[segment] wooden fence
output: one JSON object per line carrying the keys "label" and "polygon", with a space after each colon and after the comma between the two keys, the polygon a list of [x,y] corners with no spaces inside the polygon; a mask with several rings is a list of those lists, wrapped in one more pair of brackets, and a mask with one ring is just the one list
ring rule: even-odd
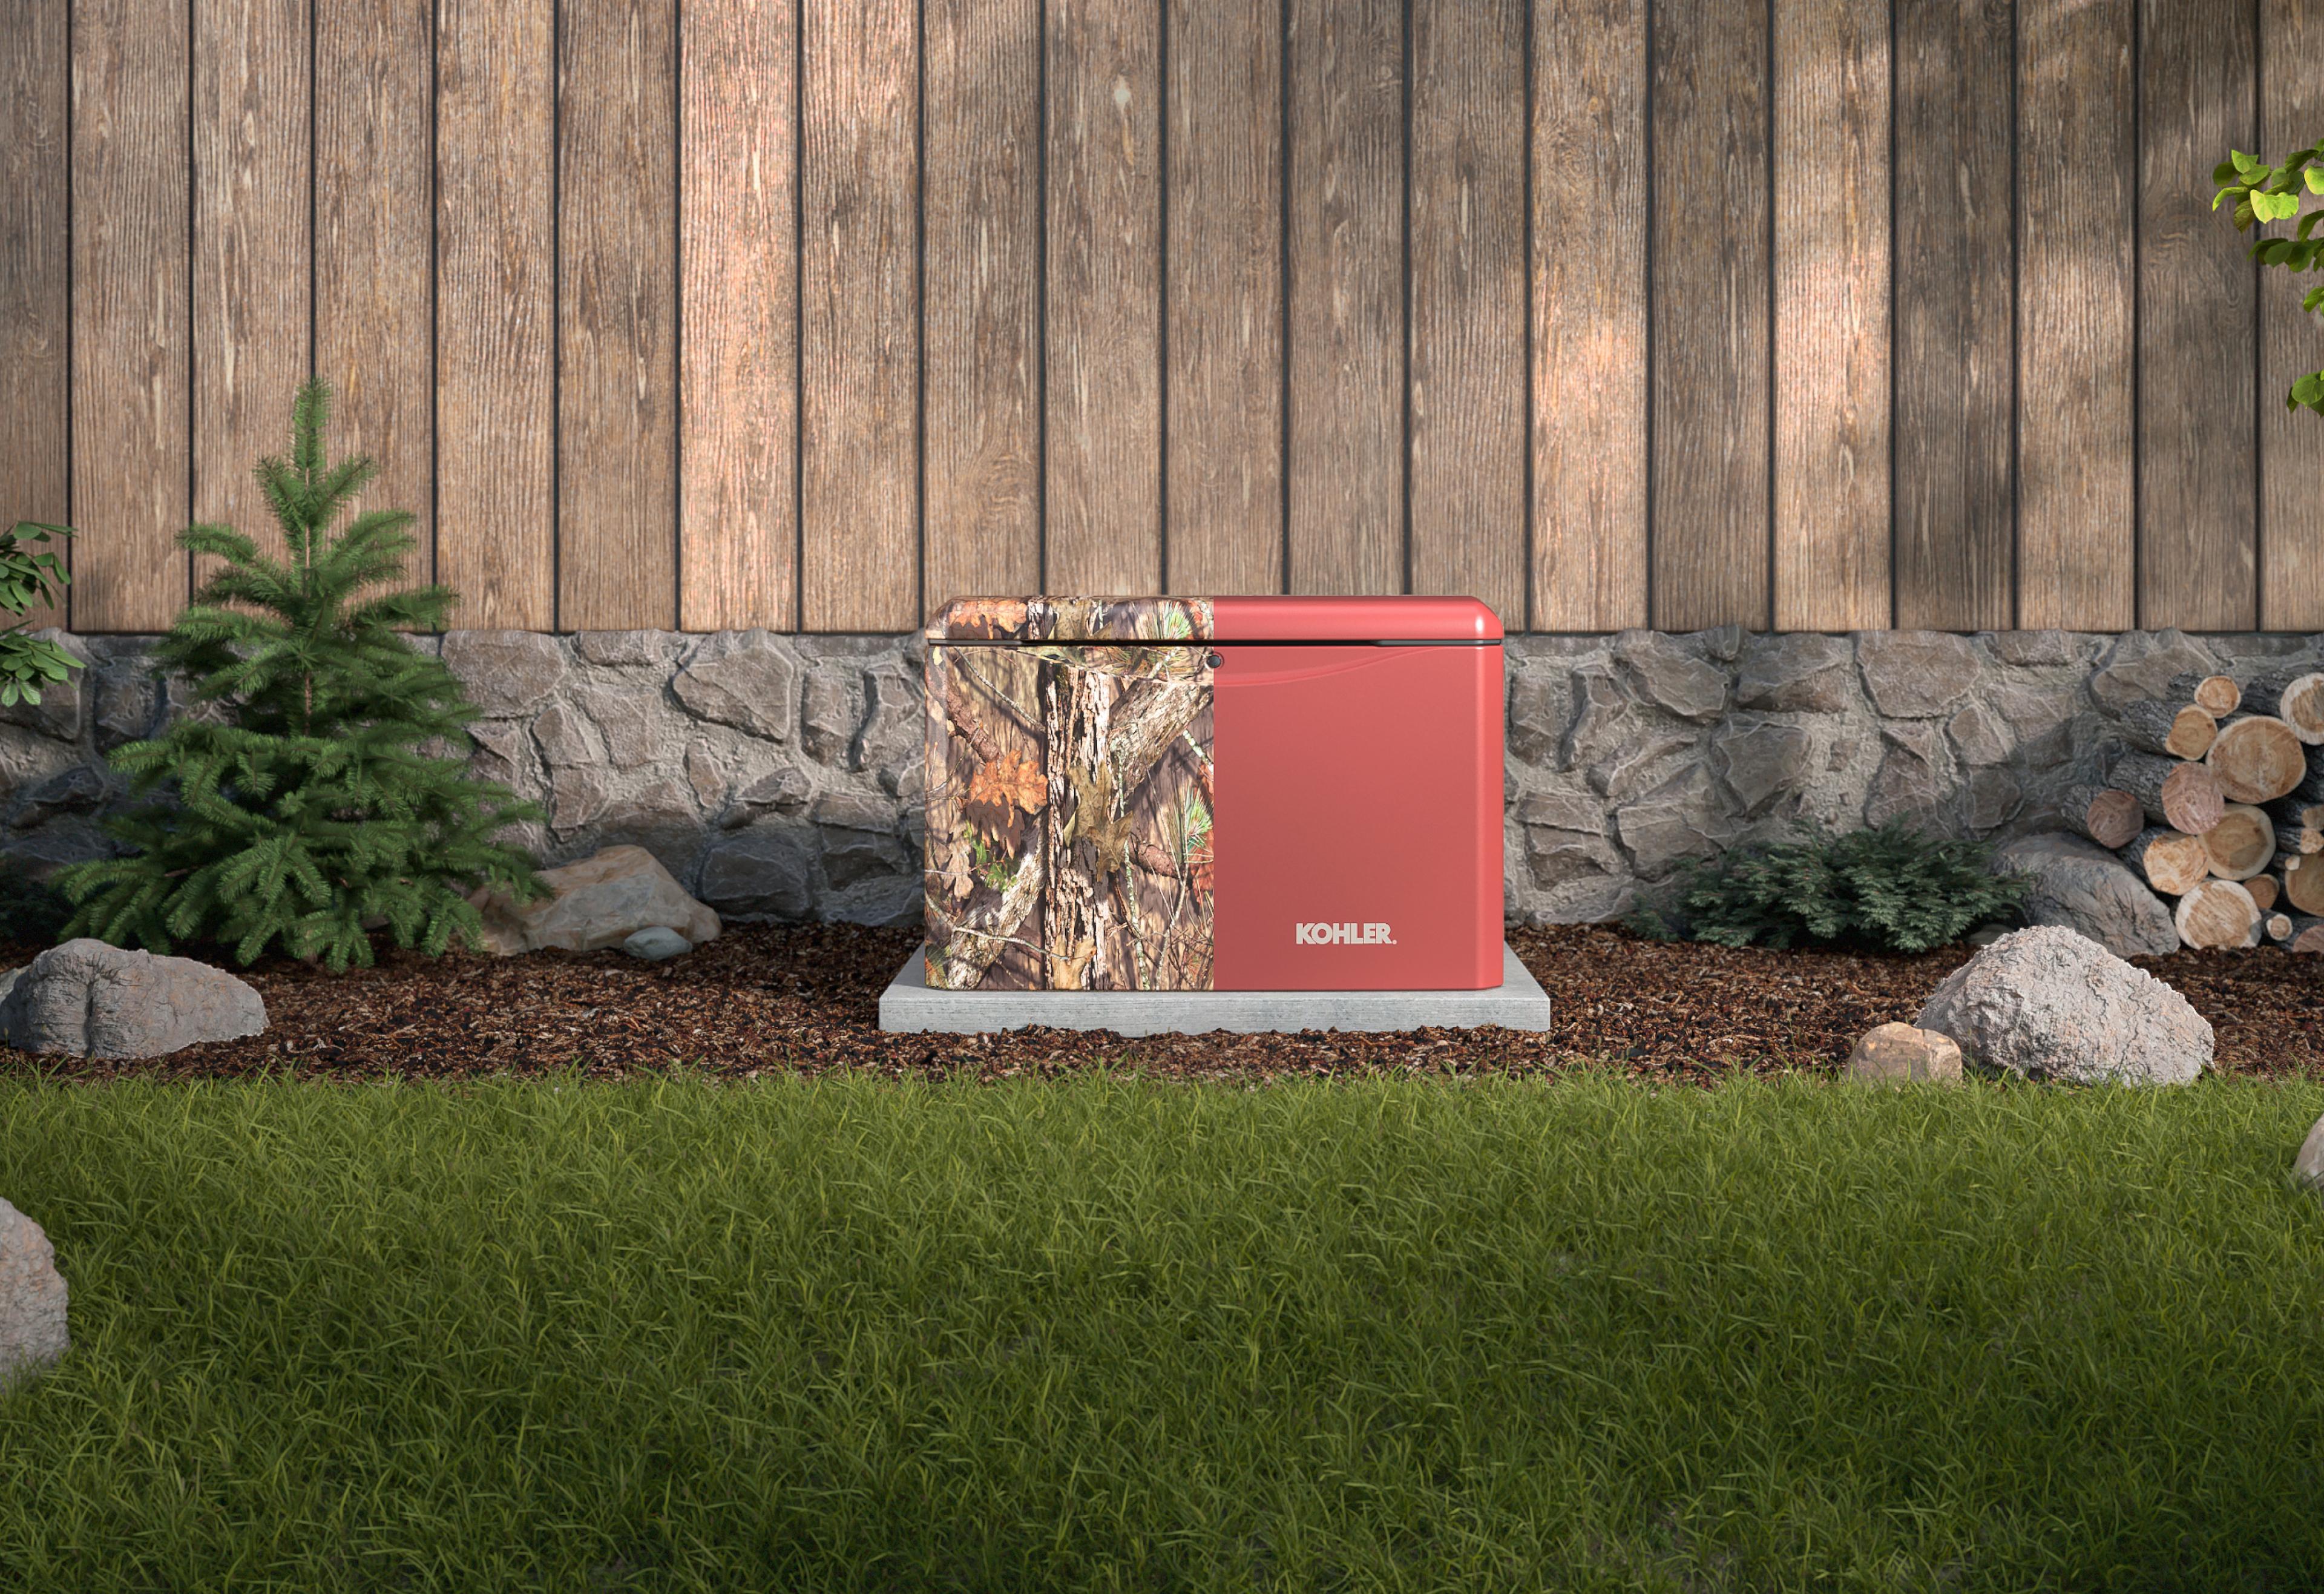
{"label": "wooden fence", "polygon": [[420,511],[424,563],[462,592],[465,626],[899,630],[960,591],[1472,591],[1519,627],[2324,628],[2324,417],[2285,413],[2278,395],[2324,348],[2282,273],[2259,273],[2209,204],[2209,169],[2231,144],[2276,153],[2324,134],[2324,5],[2316,0],[5,0],[0,24],[0,512],[77,524],[70,624],[95,632],[161,627],[193,575],[170,539],[189,517],[263,526],[249,466],[283,440],[290,391],[312,369],[338,387],[341,440],[383,460],[374,501]]}

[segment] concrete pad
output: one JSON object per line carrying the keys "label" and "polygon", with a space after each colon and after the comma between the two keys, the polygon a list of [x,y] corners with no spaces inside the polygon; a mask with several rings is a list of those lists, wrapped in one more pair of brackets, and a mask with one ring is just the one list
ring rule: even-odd
{"label": "concrete pad", "polygon": [[1518,1030],[1546,1031],[1551,1022],[1551,999],[1505,942],[1503,985],[1483,990],[1122,992],[1025,991],[949,991],[927,987],[922,954],[916,951],[880,998],[880,1029],[890,1032],[986,1033],[1032,1026],[1112,1031],[1126,1036],[1224,1031],[1249,1033],[1322,1030],[1393,1032],[1428,1026],[1465,1027],[1497,1025]]}

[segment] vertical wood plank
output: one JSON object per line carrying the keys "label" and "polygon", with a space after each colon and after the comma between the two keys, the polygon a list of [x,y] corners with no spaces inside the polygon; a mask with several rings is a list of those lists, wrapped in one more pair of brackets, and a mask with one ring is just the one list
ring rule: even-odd
{"label": "vertical wood plank", "polygon": [[[336,0],[315,10],[316,367],[334,391],[333,447],[341,454],[368,453],[380,472],[358,506],[413,513],[417,548],[405,567],[415,581],[431,580],[434,570],[432,503],[435,468],[430,262],[433,234],[429,15],[406,0]],[[448,624],[471,623],[456,607]]]}
{"label": "vertical wood plank", "polygon": [[2119,631],[2135,624],[2134,228],[2136,160],[2131,66],[2134,0],[2024,0],[2019,24],[2020,352],[2018,624],[2027,628]]}
{"label": "vertical wood plank", "polygon": [[438,15],[438,291],[437,337],[438,579],[461,593],[456,624],[466,628],[553,629],[555,624],[554,341],[552,185],[554,60],[550,7],[439,5]]}
{"label": "vertical wood plank", "polygon": [[1890,624],[1889,489],[1889,16],[1886,0],[1776,0],[1774,21],[1775,260],[1775,627],[1778,631],[1877,629]]}
{"label": "vertical wood plank", "polygon": [[1384,0],[1293,0],[1291,26],[1290,298],[1289,583],[1296,593],[1400,593],[1406,570],[1403,278],[1404,127],[1401,8]]}
{"label": "vertical wood plank", "polygon": [[1896,0],[1895,548],[1898,626],[1933,629],[2008,628],[2013,623],[2012,336],[2014,317],[2010,147],[2012,19],[2009,0]]}
{"label": "vertical wood plank", "polygon": [[182,0],[78,0],[74,23],[73,404],[75,419],[72,497],[78,529],[71,607],[76,628],[101,633],[166,629],[187,598],[187,563],[173,543],[189,510],[189,149],[186,136],[190,39]]}
{"label": "vertical wood plank", "polygon": [[2207,0],[2142,0],[2143,147],[2140,153],[2140,277],[2141,626],[2202,630],[2242,630],[2256,624],[2255,267],[2244,258],[2248,240],[2211,212],[2210,172],[2231,145],[2249,150],[2256,140],[2253,21],[2249,6]]}
{"label": "vertical wood plank", "polygon": [[562,0],[559,170],[558,626],[568,630],[669,628],[676,625],[676,371],[674,345],[677,297],[674,88],[676,31],[673,0]]}
{"label": "vertical wood plank", "polygon": [[955,596],[1032,593],[1040,587],[1038,329],[1041,0],[927,0],[923,28],[927,56],[923,179],[926,503],[924,603],[931,614]]}
{"label": "vertical wood plank", "polygon": [[[2259,403],[2261,459],[2261,558],[2257,626],[2267,631],[2324,631],[2324,416],[2286,407],[2283,396],[2295,379],[2324,365],[2324,323],[2300,308],[2304,293],[2324,283],[2324,275],[2268,268],[2260,273],[2261,311]],[[2310,0],[2264,0],[2262,17],[2263,159],[2273,162],[2324,136],[2324,15]],[[2271,236],[2287,236],[2292,227],[2281,222],[2269,227]],[[2324,202],[2303,196],[2308,210]]]}
{"label": "vertical wood plank", "polygon": [[1647,625],[1645,32],[1646,0],[1596,0],[1538,6],[1534,18],[1532,276],[1534,507],[1533,624],[1545,631],[1614,631]]}
{"label": "vertical wood plank", "polygon": [[758,626],[788,631],[797,621],[797,5],[749,0],[690,0],[682,5],[681,266],[680,626],[689,632]]}
{"label": "vertical wood plank", "polygon": [[895,631],[912,626],[918,612],[917,484],[918,365],[916,217],[917,7],[910,0],[804,0],[801,292],[804,296],[802,367],[803,624],[808,631]]}
{"label": "vertical wood plank", "polygon": [[[293,399],[309,369],[310,286],[308,5],[302,0],[201,0],[195,12],[193,361],[194,433],[193,519],[229,524],[254,540],[263,551],[280,555],[283,539],[251,473],[259,457],[288,454]],[[192,571],[197,587],[217,572],[217,561],[204,558]]]}
{"label": "vertical wood plank", "polygon": [[1655,0],[1653,83],[1656,160],[1653,199],[1658,227],[1654,258],[1654,430],[1653,626],[1685,631],[1730,623],[1764,627],[1769,620],[1769,357],[1767,18],[1763,7]]}
{"label": "vertical wood plank", "polygon": [[[69,516],[69,281],[70,248],[67,199],[71,65],[68,52],[69,0],[26,0],[0,11],[0,530],[25,519],[63,524]],[[64,613],[43,606],[23,616],[28,627],[65,624]],[[69,563],[69,546],[52,540],[48,548]]]}
{"label": "vertical wood plank", "polygon": [[1189,593],[1273,593],[1282,578],[1283,313],[1281,268],[1282,16],[1279,0],[1169,0],[1167,348],[1168,590]]}
{"label": "vertical wood plank", "polygon": [[1054,0],[1048,20],[1047,430],[1046,589],[1067,593],[1146,593],[1161,582],[1159,7],[1144,0]]}
{"label": "vertical wood plank", "polygon": [[1411,293],[1409,348],[1412,591],[1473,595],[1493,607],[1508,631],[1526,626],[1526,227],[1525,0],[1418,0],[1411,13],[1412,100],[1410,138]]}

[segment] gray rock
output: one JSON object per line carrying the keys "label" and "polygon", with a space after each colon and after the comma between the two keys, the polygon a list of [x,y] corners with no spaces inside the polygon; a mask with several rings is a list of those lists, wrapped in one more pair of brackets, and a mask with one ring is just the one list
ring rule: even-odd
{"label": "gray rock", "polygon": [[1525,834],[1526,857],[1530,877],[1536,885],[1553,889],[1582,881],[1593,881],[1624,873],[1619,857],[1602,837],[1584,832],[1529,826]]}
{"label": "gray rock", "polygon": [[1545,671],[1517,670],[1512,672],[1508,689],[1508,748],[1521,764],[1546,763],[1554,752],[1572,710],[1571,695],[1563,675]]}
{"label": "gray rock", "polygon": [[1967,638],[1946,633],[1921,631],[1861,632],[1857,638],[1858,663],[1868,694],[1881,713],[1893,718],[1923,718],[1941,715],[1960,702],[1978,677],[1978,661]]}
{"label": "gray rock", "polygon": [[[918,757],[908,757],[880,769],[877,777],[881,787],[909,808],[917,808],[921,802],[925,791],[925,760]],[[1505,771],[1505,782],[1512,777]]]}
{"label": "gray rock", "polygon": [[2033,1078],[2077,1083],[2182,1084],[2193,1080],[2213,1059],[2213,1029],[2174,989],[2074,931],[2058,926],[2040,926],[2015,931],[1978,952],[1941,984],[1915,1022],[1950,1035],[1975,1060]]}
{"label": "gray rock", "polygon": [[925,742],[925,713],[921,687],[910,672],[898,664],[875,667],[864,676],[869,702],[866,718],[851,751],[850,763],[853,769],[878,769],[920,751]]}
{"label": "gray rock", "polygon": [[1722,821],[1707,772],[1696,765],[1679,774],[1653,792],[1616,811],[1615,829],[1638,875],[1651,878],[1665,873],[1683,858],[1717,853],[1731,838],[1731,829]]}
{"label": "gray rock", "polygon": [[1684,718],[1707,719],[1714,717],[1726,706],[1728,683],[1725,672],[1689,654],[1669,637],[1651,631],[1635,630],[1619,634],[1614,653],[1637,680],[1642,695],[1670,713]]}
{"label": "gray rock", "polygon": [[2307,1188],[2324,1190],[2324,1117],[2320,1117],[2310,1132],[2295,1157],[2292,1172],[2295,1182]]}
{"label": "gray rock", "polygon": [[553,770],[549,784],[549,825],[554,831],[567,834],[590,823],[604,811],[611,797],[611,784],[603,768],[594,765],[575,765]]}
{"label": "gray rock", "polygon": [[723,829],[737,829],[769,812],[792,814],[803,810],[812,793],[812,784],[804,772],[788,765],[759,778],[736,794],[719,821]]}
{"label": "gray rock", "polygon": [[2029,760],[2053,763],[2069,743],[2069,729],[2076,713],[2075,695],[2071,690],[2010,684],[1994,687],[1988,697],[1993,709],[2009,727],[2017,751]]}
{"label": "gray rock", "polygon": [[2182,672],[2216,673],[2219,662],[2211,651],[2173,628],[2153,633],[2126,633],[2115,642],[2101,669],[2089,679],[2092,698],[2107,709],[2117,713],[2131,701],[2161,695],[2173,678]]}
{"label": "gray rock", "polygon": [[1609,757],[1590,767],[1584,775],[1587,785],[1609,800],[1619,801],[1667,775],[1674,759],[1695,750],[1700,745],[1700,734],[1683,734],[1642,729],[1632,740],[1618,747]]}
{"label": "gray rock", "polygon": [[1878,1025],[1858,1040],[1847,1062],[1847,1077],[1858,1081],[1879,1083],[1930,1082],[1960,1083],[1962,1078],[1962,1056],[1959,1045],[1946,1034],[1892,1022]]}
{"label": "gray rock", "polygon": [[130,741],[146,738],[158,731],[163,696],[161,682],[143,661],[122,661],[94,673],[91,692],[97,750],[106,753]]}
{"label": "gray rock", "polygon": [[1602,836],[1606,830],[1606,812],[1601,802],[1578,794],[1546,792],[1527,796],[1517,802],[1511,815],[1518,824],[1529,827],[1543,827]]}
{"label": "gray rock", "polygon": [[528,713],[543,702],[562,679],[567,665],[556,638],[537,633],[512,630],[475,630],[447,632],[442,647],[442,661],[462,682],[469,699],[486,718],[513,717]]}
{"label": "gray rock", "polygon": [[1812,737],[1802,727],[1782,722],[1748,719],[1738,717],[1720,728],[1712,737],[1713,762],[1722,780],[1748,814],[1757,815],[1781,795],[1804,787],[1812,774]]}
{"label": "gray rock", "polygon": [[1853,653],[1848,638],[1805,633],[1757,635],[1746,646],[1737,692],[1737,703],[1743,708],[1781,711],[1838,712],[1849,708],[1852,693],[1849,666]]}
{"label": "gray rock", "polygon": [[2015,737],[2006,725],[1997,714],[1979,704],[1972,703],[1954,715],[1948,723],[1947,731],[1962,763],[1972,766],[1996,765],[2005,762],[2015,746]]}
{"label": "gray rock", "polygon": [[836,790],[826,792],[816,801],[811,816],[818,825],[877,833],[890,833],[896,829],[899,811],[894,803],[866,792],[850,790]]}
{"label": "gray rock", "polygon": [[25,794],[23,804],[9,821],[17,829],[32,829],[61,813],[89,813],[100,807],[110,794],[111,787],[100,767],[75,764],[37,783]]}
{"label": "gray rock", "polygon": [[2070,927],[2119,957],[2163,955],[2179,950],[2180,941],[2170,909],[2138,875],[2113,854],[2080,837],[2062,833],[2046,833],[2016,839],[1997,848],[1992,865],[1996,872],[2024,875],[2032,883],[2022,912],[2031,924]]}
{"label": "gray rock", "polygon": [[0,1200],[0,1388],[5,1388],[57,1363],[70,1347],[68,1324],[69,1288],[55,1265],[53,1249],[42,1228],[5,1200]]}
{"label": "gray rock", "polygon": [[2018,666],[2061,665],[2084,663],[2089,655],[2094,639],[2080,634],[2052,629],[1987,633],[1986,640],[1995,657],[2004,663]]}
{"label": "gray rock", "polygon": [[522,726],[510,721],[478,720],[467,726],[467,733],[475,748],[468,759],[471,774],[476,779],[503,784],[522,795],[539,790],[535,775],[534,750]]}
{"label": "gray rock", "polygon": [[796,708],[798,666],[788,646],[767,631],[756,629],[736,633],[717,633],[705,639],[672,682],[672,690],[687,709],[700,718],[733,727],[761,738],[780,742],[790,739]]}
{"label": "gray rock", "polygon": [[619,769],[632,769],[651,762],[660,755],[664,708],[658,690],[642,688],[595,687],[576,695],[580,707],[602,735],[608,762]]}
{"label": "gray rock", "polygon": [[643,667],[664,663],[668,656],[669,634],[652,630],[620,630],[576,633],[572,639],[576,654],[586,663],[611,667]]}
{"label": "gray rock", "polygon": [[1708,657],[1725,663],[1732,663],[1738,658],[1748,633],[1738,624],[1729,624],[1693,634]]}
{"label": "gray rock", "polygon": [[898,928],[915,927],[922,922],[923,903],[921,878],[916,874],[877,877],[824,899],[819,915],[826,921]]}
{"label": "gray rock", "polygon": [[1561,743],[1559,769],[1592,766],[1621,753],[1634,738],[1638,716],[1637,709],[1609,670],[1600,665],[1577,670],[1572,679],[1574,716]]}
{"label": "gray rock", "polygon": [[826,884],[838,891],[863,880],[902,874],[908,867],[896,840],[872,831],[852,829],[830,829],[822,833],[821,860]]}
{"label": "gray rock", "polygon": [[706,811],[715,811],[724,802],[728,789],[726,777],[715,755],[705,743],[689,744],[684,758],[684,772],[698,803]]}
{"label": "gray rock", "polygon": [[1971,770],[1962,783],[1961,820],[1972,832],[1988,831],[2005,824],[2023,809],[2023,792],[2015,775],[2006,768],[1987,767]]}
{"label": "gray rock", "polygon": [[693,943],[677,931],[655,924],[640,930],[621,941],[622,950],[632,957],[649,961],[660,961],[684,955],[693,950]]}
{"label": "gray rock", "polygon": [[799,837],[787,830],[746,829],[715,844],[704,858],[698,885],[702,897],[723,914],[802,919],[812,907],[814,865]]}
{"label": "gray rock", "polygon": [[601,768],[604,762],[604,749],[596,731],[579,709],[562,703],[553,704],[533,722],[533,735],[546,764],[554,771]]}
{"label": "gray rock", "polygon": [[1912,721],[1885,723],[1881,733],[1888,745],[1867,796],[1864,817],[1867,825],[1875,827],[1900,819],[1928,825],[1942,811],[1945,791],[1941,740],[1932,727]]}
{"label": "gray rock", "polygon": [[848,747],[858,722],[859,709],[855,692],[856,679],[853,672],[819,667],[808,672],[804,690],[800,720],[802,746],[816,762],[827,765],[836,763]]}
{"label": "gray rock", "polygon": [[0,999],[0,1039],[25,1052],[120,1059],[158,1058],[193,1044],[260,1033],[267,1024],[264,1005],[255,988],[223,970],[192,959],[116,948],[94,939],[78,938],[40,953]]}
{"label": "gray rock", "polygon": [[474,897],[484,917],[485,949],[506,956],[553,947],[585,951],[620,946],[637,931],[657,925],[676,931],[696,946],[722,932],[717,913],[686,893],[659,860],[641,847],[612,846],[576,862],[540,873],[552,894],[545,899],[518,904],[503,893],[480,891]]}

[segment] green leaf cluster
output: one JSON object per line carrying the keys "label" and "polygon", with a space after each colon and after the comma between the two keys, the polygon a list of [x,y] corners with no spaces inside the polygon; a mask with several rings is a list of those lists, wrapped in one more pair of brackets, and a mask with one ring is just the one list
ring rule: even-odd
{"label": "green leaf cluster", "polygon": [[1682,866],[1669,895],[1670,913],[1649,910],[1633,919],[1633,927],[1666,939],[1681,937],[1732,947],[1839,944],[1910,953],[1950,943],[1980,922],[2015,918],[2029,884],[2023,876],[1993,875],[1989,843],[1932,836],[1897,820],[1880,827],[1839,835],[1738,849]]}
{"label": "green leaf cluster", "polygon": [[372,960],[369,930],[383,927],[399,946],[441,953],[456,940],[480,941],[482,919],[467,893],[484,885],[524,900],[543,894],[529,854],[495,839],[510,824],[540,815],[503,787],[472,779],[463,758],[447,755],[476,715],[450,671],[400,633],[440,629],[456,597],[440,585],[390,590],[414,543],[407,511],[366,510],[335,534],[327,530],[375,472],[369,459],[327,459],[327,387],[309,380],[294,401],[292,456],[262,459],[254,474],[283,538],[284,558],[269,557],[250,537],[221,524],[193,524],[179,535],[180,546],[221,563],[158,647],[161,663],[191,684],[192,709],[159,737],[126,744],[110,756],[138,801],[105,824],[127,854],[61,870],[57,881],[78,907],[66,931],[165,952],[182,940],[220,942],[245,965],[272,947],[338,968]]}
{"label": "green leaf cluster", "polygon": [[[2298,219],[2294,236],[2256,238],[2246,255],[2261,264],[2297,273],[2316,271],[2324,257],[2324,240],[2313,236],[2324,209],[2301,214],[2301,193],[2324,197],[2324,140],[2292,153],[2273,166],[2233,149],[2229,160],[2215,168],[2212,180],[2220,185],[2211,209],[2233,199],[2233,222],[2239,233],[2275,221]],[[2306,407],[2324,413],[2324,370],[2297,378],[2286,396],[2287,408]],[[2310,289],[2302,299],[2302,309],[2311,314],[2324,313],[2324,285]]]}
{"label": "green leaf cluster", "polygon": [[64,681],[69,672],[83,663],[52,641],[23,635],[23,616],[32,607],[56,604],[70,577],[53,551],[32,550],[29,544],[72,535],[70,528],[22,520],[0,534],[0,610],[19,617],[0,632],[0,706],[42,702],[42,684]]}

